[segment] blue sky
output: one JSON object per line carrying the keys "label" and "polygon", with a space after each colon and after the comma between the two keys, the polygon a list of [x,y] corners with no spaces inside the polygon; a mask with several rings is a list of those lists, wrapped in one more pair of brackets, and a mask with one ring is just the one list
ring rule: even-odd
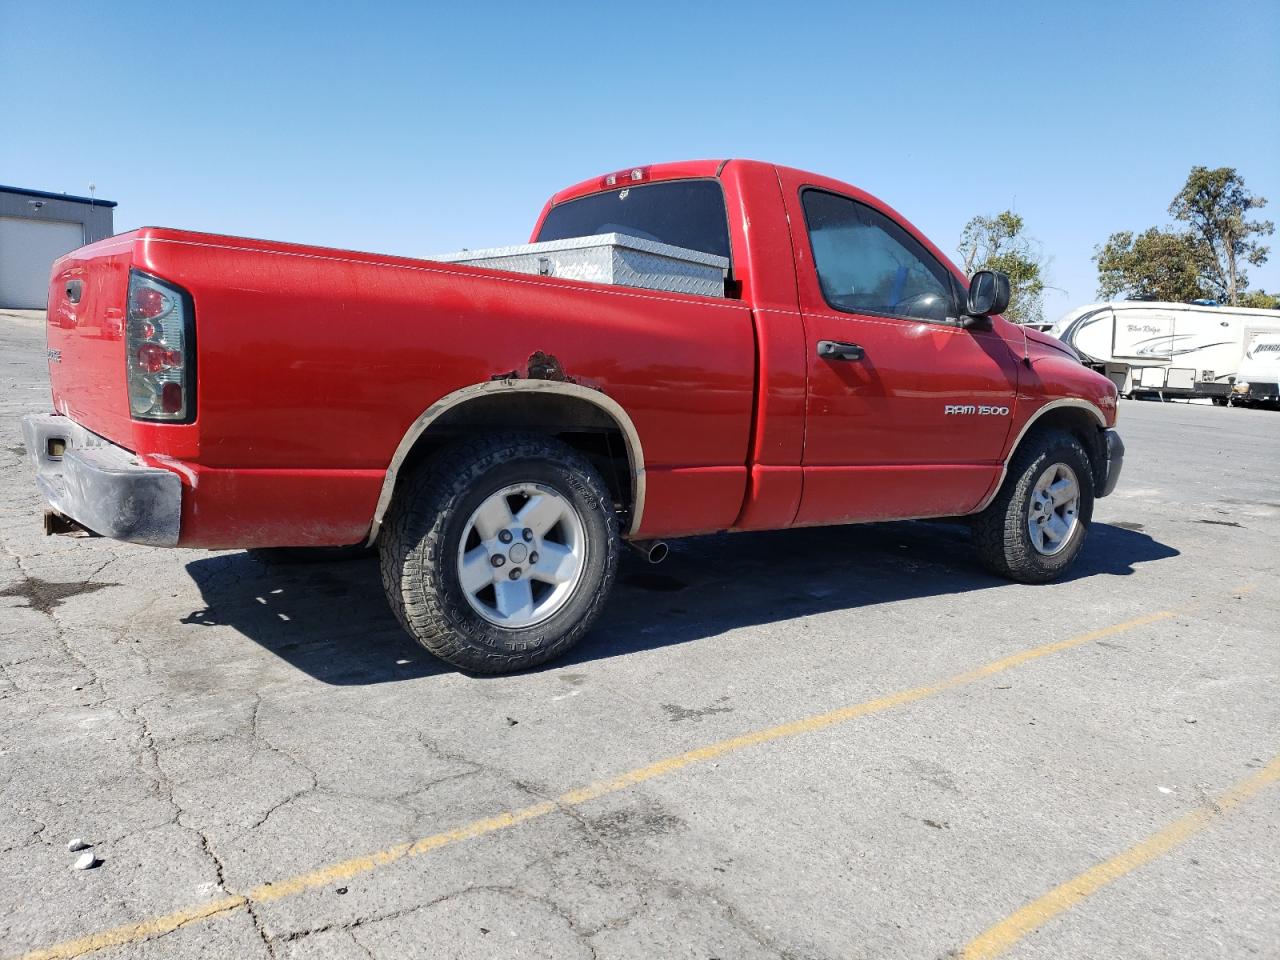
{"label": "blue sky", "polygon": [[[610,170],[658,160],[734,156],[772,160],[839,177],[883,197],[950,253],[968,217],[1014,206],[1052,260],[1049,317],[1094,297],[1093,247],[1113,231],[1166,222],[1166,207],[1193,164],[1237,166],[1254,192],[1273,200],[1264,215],[1280,221],[1280,5],[1273,0],[1044,4],[816,3],[372,3],[94,3],[0,0],[0,183],[81,194],[94,181],[98,196],[117,201],[116,229],[157,224],[414,255],[525,240],[544,199],[562,186]],[[1250,271],[1252,286],[1280,289],[1280,237],[1271,264]]]}

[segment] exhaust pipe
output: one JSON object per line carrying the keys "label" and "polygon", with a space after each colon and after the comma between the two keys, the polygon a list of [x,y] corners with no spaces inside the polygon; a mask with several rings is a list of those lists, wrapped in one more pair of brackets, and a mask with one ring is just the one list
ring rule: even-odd
{"label": "exhaust pipe", "polygon": [[669,546],[663,541],[628,541],[628,544],[651,564],[655,565],[664,561],[669,553]]}
{"label": "exhaust pipe", "polygon": [[45,509],[43,516],[43,528],[46,536],[62,535],[67,536],[97,536],[93,532],[72,518],[54,509]]}

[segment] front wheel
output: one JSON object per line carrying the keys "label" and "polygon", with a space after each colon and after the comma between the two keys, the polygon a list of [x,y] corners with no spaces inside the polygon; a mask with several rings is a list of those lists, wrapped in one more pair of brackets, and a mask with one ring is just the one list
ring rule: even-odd
{"label": "front wheel", "polygon": [[1093,474],[1088,456],[1078,440],[1064,432],[1052,431],[1028,437],[1014,456],[1004,482],[994,501],[973,520],[976,544],[983,563],[995,573],[1024,583],[1043,583],[1057,578],[1073,563],[1085,543],[1094,503]]}
{"label": "front wheel", "polygon": [[619,549],[617,521],[609,491],[591,464],[564,443],[540,435],[496,434],[461,442],[425,464],[400,490],[379,543],[382,577],[389,602],[406,630],[430,652],[458,668],[481,673],[507,672],[536,665],[567,651],[589,628],[602,609],[615,576]]}

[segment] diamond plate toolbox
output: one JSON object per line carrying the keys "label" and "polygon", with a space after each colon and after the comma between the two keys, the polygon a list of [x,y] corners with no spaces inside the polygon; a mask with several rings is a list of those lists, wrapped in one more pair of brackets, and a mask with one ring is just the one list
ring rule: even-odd
{"label": "diamond plate toolbox", "polygon": [[617,233],[514,246],[464,251],[429,257],[433,261],[463,264],[506,271],[696,295],[723,297],[729,262],[727,258]]}

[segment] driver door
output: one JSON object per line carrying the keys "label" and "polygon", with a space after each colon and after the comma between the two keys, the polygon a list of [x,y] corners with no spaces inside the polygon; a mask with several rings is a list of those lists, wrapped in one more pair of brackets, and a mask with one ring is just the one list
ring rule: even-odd
{"label": "driver door", "polygon": [[960,281],[909,231],[869,201],[803,185],[787,191],[808,359],[808,377],[802,499],[796,523],[813,524],[964,514],[978,505],[1000,476],[1018,380],[1018,360],[998,332],[968,329],[959,323]]}

